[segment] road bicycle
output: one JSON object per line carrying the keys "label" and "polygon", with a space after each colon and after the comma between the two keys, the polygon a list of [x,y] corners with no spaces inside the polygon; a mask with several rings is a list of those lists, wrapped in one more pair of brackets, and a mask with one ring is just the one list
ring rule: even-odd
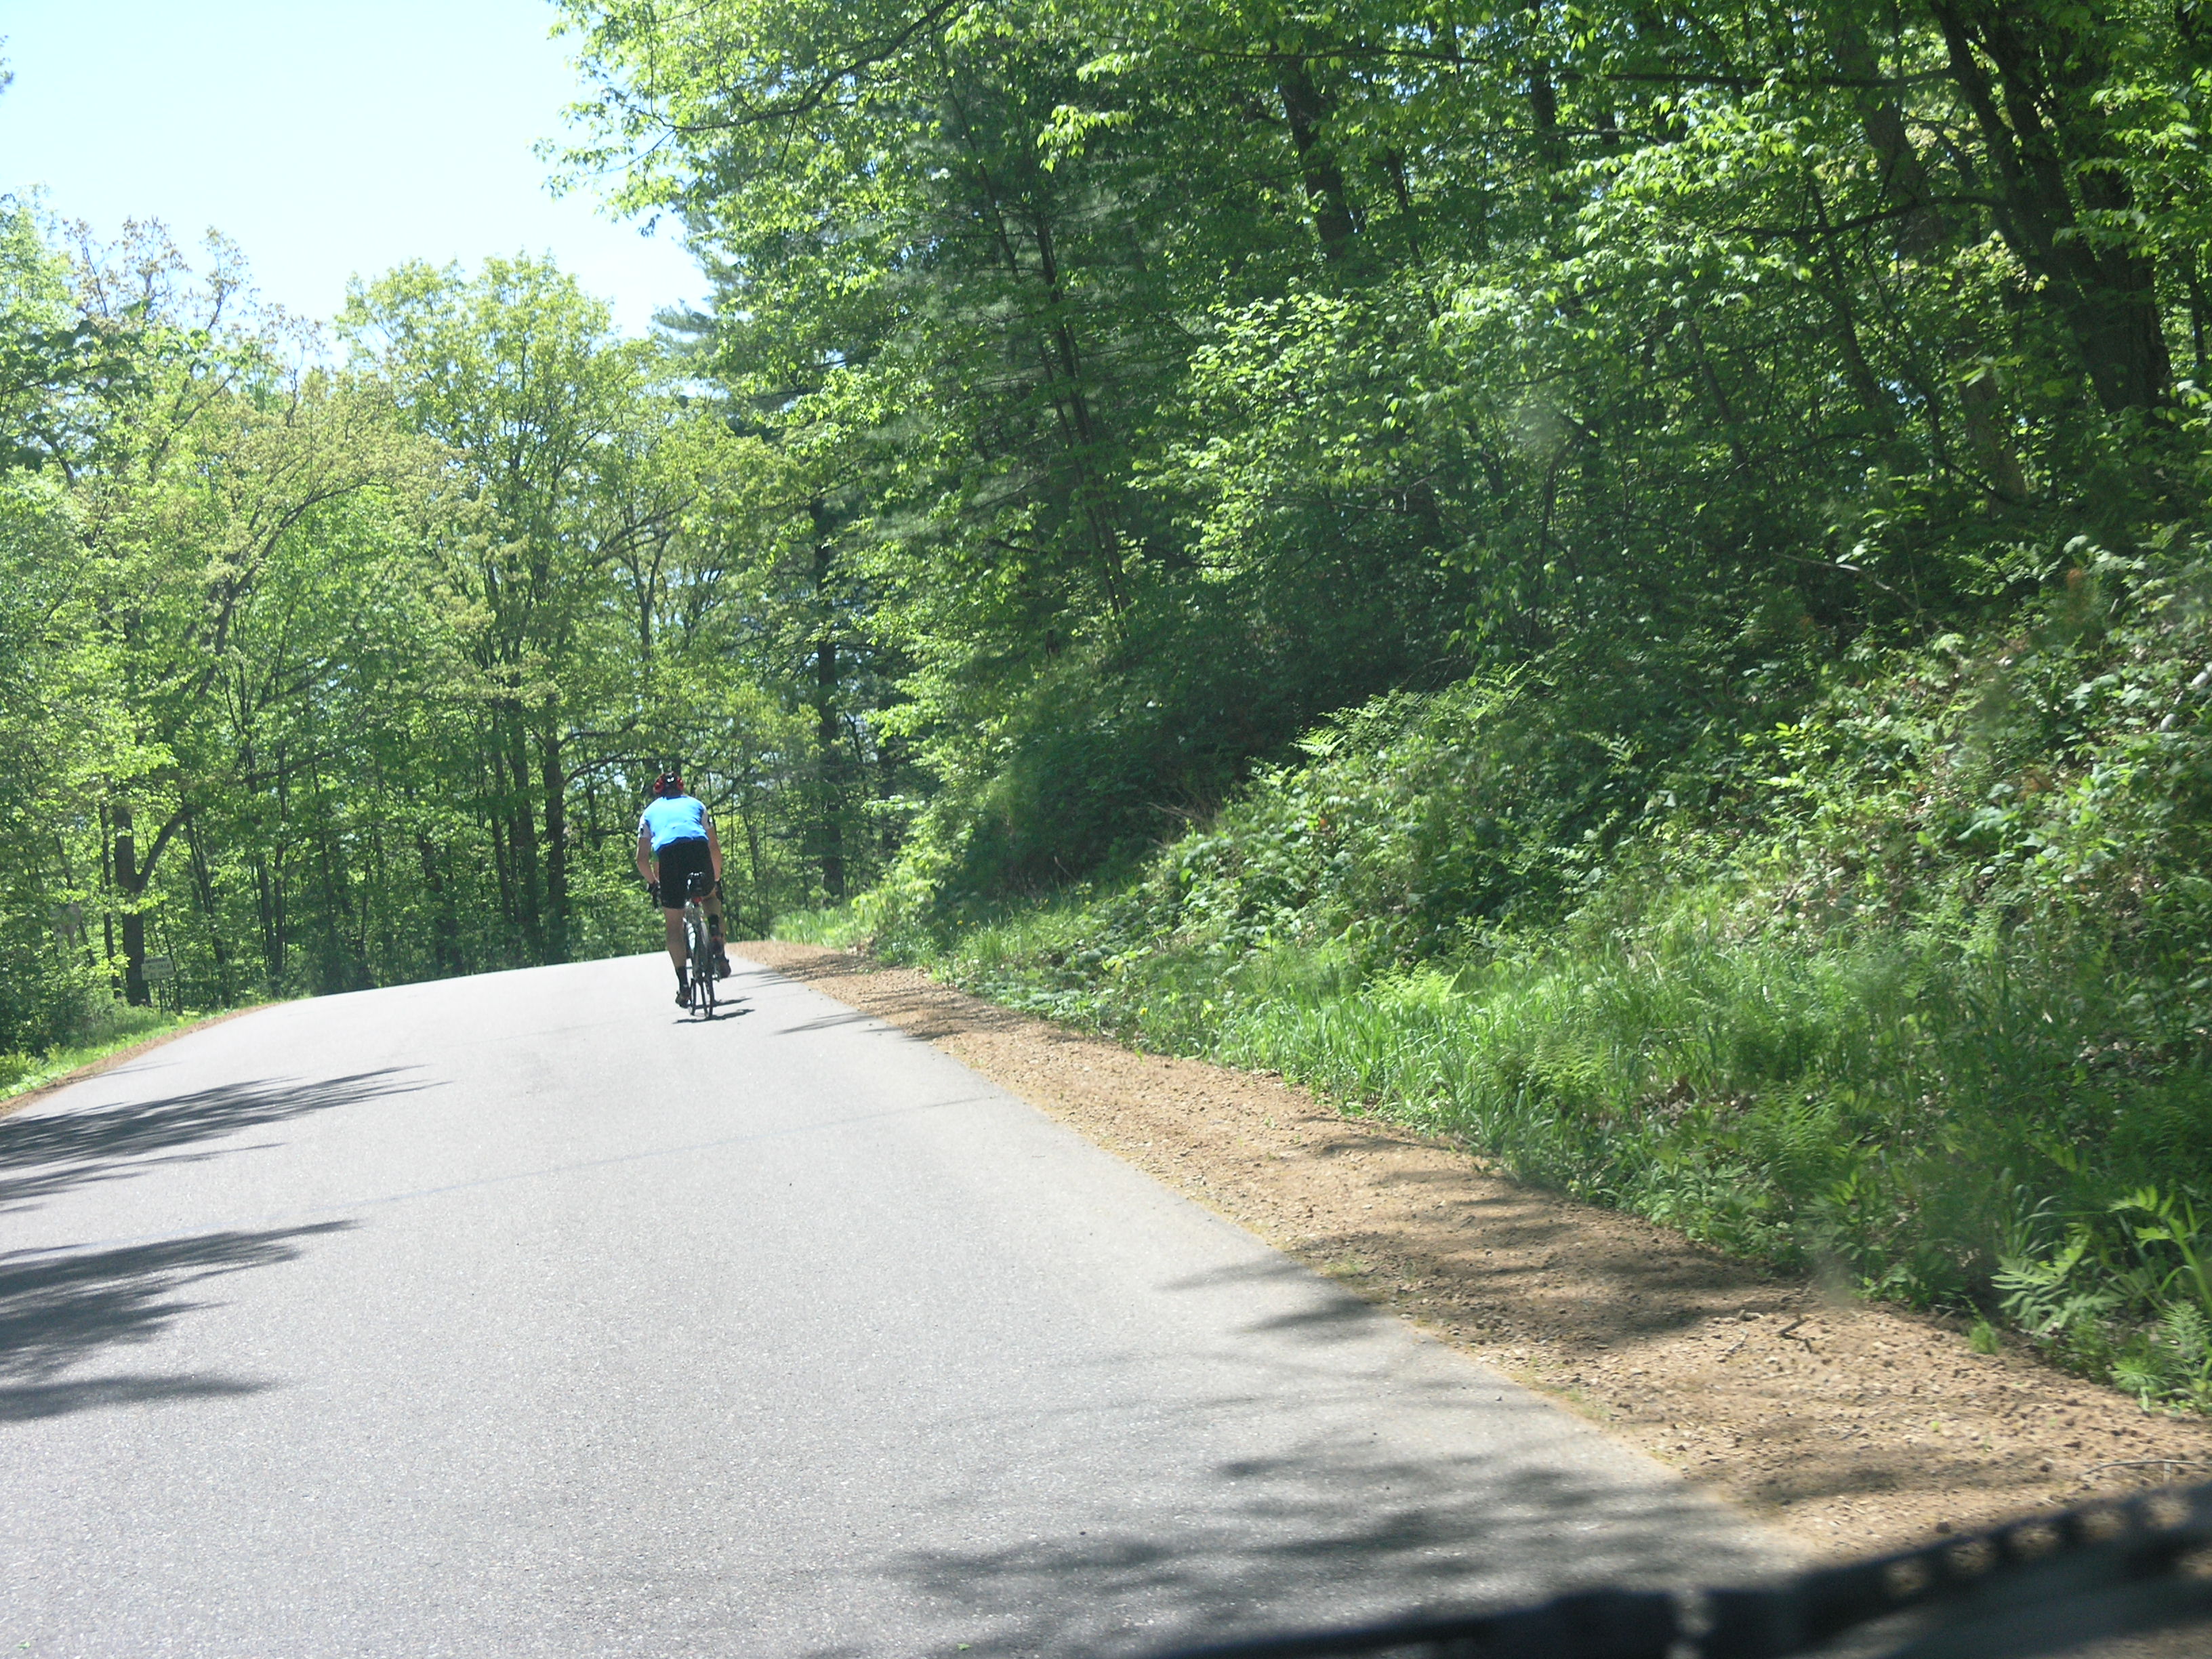
{"label": "road bicycle", "polygon": [[695,1018],[714,1019],[717,996],[716,950],[704,903],[713,889],[713,878],[703,872],[690,872],[682,909],[689,981],[691,990],[690,1011]]}
{"label": "road bicycle", "polygon": [[1351,1656],[1394,1656],[1397,1659],[1778,1659],[1820,1652],[1866,1659],[2025,1659],[2157,1631],[2197,1626],[2151,1653],[2212,1653],[2212,1484],[2081,1505],[1885,1557],[1807,1572],[1771,1585],[1685,1592],[1598,1590],[1570,1594],[1534,1607],[1476,1616],[1424,1619],[1181,1650],[1159,1659],[1347,1659]]}

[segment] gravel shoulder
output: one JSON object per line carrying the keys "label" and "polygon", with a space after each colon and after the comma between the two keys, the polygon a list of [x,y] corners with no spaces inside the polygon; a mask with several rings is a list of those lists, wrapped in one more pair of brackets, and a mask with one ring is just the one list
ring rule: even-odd
{"label": "gravel shoulder", "polygon": [[1829,1556],[1905,1546],[2042,1506],[2212,1475],[2212,1423],[2147,1413],[2130,1400],[2013,1353],[1979,1356],[1944,1322],[1828,1297],[1807,1281],[1767,1275],[1636,1218],[1581,1205],[1499,1176],[1463,1151],[1382,1123],[1352,1118],[1273,1077],[1134,1052],[971,997],[917,973],[820,947],[754,940],[732,951],[915,1035],[1123,1158],[1346,1286],[1521,1381]]}

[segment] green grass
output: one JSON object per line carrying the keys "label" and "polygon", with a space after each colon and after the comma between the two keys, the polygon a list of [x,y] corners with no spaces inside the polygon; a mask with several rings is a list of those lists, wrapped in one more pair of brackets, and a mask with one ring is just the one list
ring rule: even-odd
{"label": "green grass", "polygon": [[197,1012],[173,1015],[146,1008],[131,1008],[118,1004],[102,1012],[80,1041],[38,1055],[0,1052],[0,1104],[42,1087],[82,1066],[94,1063],[154,1037],[178,1033],[209,1017]]}
{"label": "green grass", "polygon": [[866,941],[869,929],[857,919],[849,905],[819,909],[787,912],[777,917],[772,930],[773,937],[780,939],[837,949],[853,949]]}
{"label": "green grass", "polygon": [[[2212,1079],[2177,1019],[2080,941],[1981,950],[1941,933],[1869,929],[1816,936],[1747,933],[1717,891],[1676,895],[1662,915],[1629,921],[1594,909],[1565,927],[1450,961],[1371,969],[1345,943],[1224,951],[1147,929],[1145,909],[1125,892],[1013,909],[945,939],[884,938],[877,946],[1000,1001],[1153,1048],[1280,1073],[1358,1112],[1374,1112],[1455,1140],[1526,1180],[1650,1218],[1737,1255],[1845,1283],[1874,1297],[1964,1310],[1990,1330],[2007,1325],[2078,1370],[2120,1383],[2149,1402],[2212,1406],[2212,1231],[2190,1194],[2212,1188]],[[842,911],[806,917],[803,938],[848,945],[859,925]]]}

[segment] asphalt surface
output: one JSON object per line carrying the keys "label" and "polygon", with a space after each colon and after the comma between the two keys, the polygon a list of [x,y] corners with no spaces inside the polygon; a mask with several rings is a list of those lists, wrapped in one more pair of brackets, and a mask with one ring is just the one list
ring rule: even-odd
{"label": "asphalt surface", "polygon": [[635,958],[293,1003],[208,1028],[0,1121],[0,1654],[280,1656],[1144,1654],[1176,1642],[1518,1600],[1586,1583],[1729,1581],[1774,1561],[1777,1545],[1654,1464],[1319,1279],[911,1038],[764,971],[728,982],[744,1002],[708,1027],[668,1006],[664,959]]}

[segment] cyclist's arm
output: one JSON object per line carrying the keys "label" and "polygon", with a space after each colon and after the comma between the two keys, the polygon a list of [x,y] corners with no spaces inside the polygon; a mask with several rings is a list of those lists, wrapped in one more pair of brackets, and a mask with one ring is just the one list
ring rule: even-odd
{"label": "cyclist's arm", "polygon": [[638,837],[636,849],[636,866],[641,879],[649,883],[657,879],[657,863],[653,855],[653,848],[650,832],[641,830]]}
{"label": "cyclist's arm", "polygon": [[723,859],[712,819],[708,817],[705,820],[713,878],[718,884],[723,877]]}

